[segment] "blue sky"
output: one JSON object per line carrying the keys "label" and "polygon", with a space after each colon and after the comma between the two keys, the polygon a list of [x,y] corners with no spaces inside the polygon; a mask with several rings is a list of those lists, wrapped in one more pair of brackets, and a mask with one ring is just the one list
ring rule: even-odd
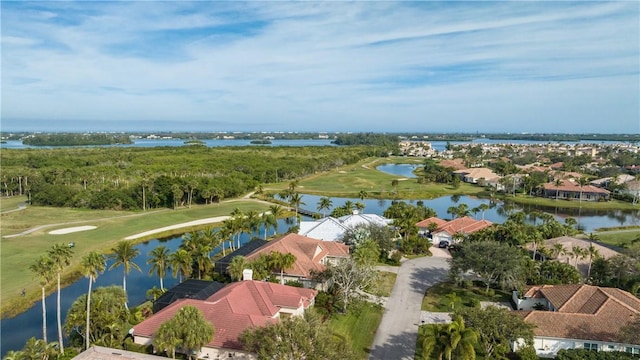
{"label": "blue sky", "polygon": [[2,89],[2,131],[140,131],[332,131],[501,132],[640,133],[640,2],[427,2],[160,2],[156,1],[112,2],[1,2]]}

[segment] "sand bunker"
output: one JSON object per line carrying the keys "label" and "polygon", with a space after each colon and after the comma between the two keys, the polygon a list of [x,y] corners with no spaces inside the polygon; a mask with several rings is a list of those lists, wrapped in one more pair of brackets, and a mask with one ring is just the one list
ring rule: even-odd
{"label": "sand bunker", "polygon": [[98,228],[95,226],[80,226],[76,227],[73,227],[55,230],[49,232],[49,234],[54,235],[68,234],[71,233],[83,231],[92,230]]}

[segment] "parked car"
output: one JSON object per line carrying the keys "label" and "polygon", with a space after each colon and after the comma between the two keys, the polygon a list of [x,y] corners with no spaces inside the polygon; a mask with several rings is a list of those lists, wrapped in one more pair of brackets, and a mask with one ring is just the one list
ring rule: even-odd
{"label": "parked car", "polygon": [[449,246],[449,242],[445,241],[440,241],[438,247],[441,248],[447,248]]}

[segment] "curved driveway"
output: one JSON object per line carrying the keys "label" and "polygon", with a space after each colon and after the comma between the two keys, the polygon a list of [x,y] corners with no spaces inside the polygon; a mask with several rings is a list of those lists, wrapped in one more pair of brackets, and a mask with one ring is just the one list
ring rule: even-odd
{"label": "curved driveway", "polygon": [[380,360],[414,359],[416,343],[421,314],[421,305],[426,289],[444,280],[450,268],[446,257],[439,257],[433,252],[437,256],[412,259],[404,262],[399,269],[397,278],[390,297],[386,304],[384,314],[375,336],[371,349],[369,359]]}

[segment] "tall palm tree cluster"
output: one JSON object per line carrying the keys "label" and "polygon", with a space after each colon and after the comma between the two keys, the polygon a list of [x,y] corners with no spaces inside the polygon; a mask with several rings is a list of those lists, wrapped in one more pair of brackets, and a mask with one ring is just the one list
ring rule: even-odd
{"label": "tall palm tree cluster", "polygon": [[284,271],[292,266],[296,262],[296,257],[290,253],[285,254],[273,251],[267,255],[262,254],[256,259],[250,262],[243,256],[235,256],[231,261],[228,268],[229,273],[234,280],[238,281],[242,279],[244,270],[249,269],[253,270],[253,278],[256,280],[263,280],[276,271],[280,272],[280,283],[284,285]]}
{"label": "tall palm tree cluster", "polygon": [[67,244],[55,244],[43,255],[30,265],[30,270],[38,277],[41,288],[43,319],[43,340],[44,344],[48,344],[47,340],[46,325],[46,310],[45,297],[46,289],[50,284],[55,276],[57,280],[57,313],[58,343],[58,350],[60,354],[64,354],[64,350],[60,301],[60,285],[61,275],[65,268],[70,265],[71,258],[73,253],[72,249]]}

